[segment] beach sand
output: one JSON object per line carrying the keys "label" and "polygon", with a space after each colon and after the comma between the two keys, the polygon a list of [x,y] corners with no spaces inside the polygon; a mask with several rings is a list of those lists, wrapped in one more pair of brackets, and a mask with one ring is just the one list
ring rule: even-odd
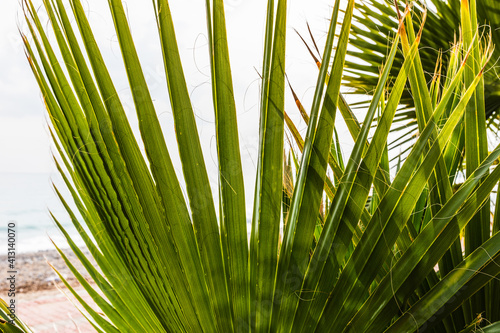
{"label": "beach sand", "polygon": [[[74,305],[75,299],[71,296],[69,291],[60,280],[52,268],[48,265],[47,261],[51,263],[80,295],[96,309],[95,305],[80,284],[65,265],[64,261],[55,250],[50,250],[31,253],[16,254],[15,268],[16,272],[15,293],[16,315],[30,327],[35,333],[65,333],[79,332],[83,333],[96,331]],[[0,297],[6,301],[10,302],[9,291],[10,287],[7,279],[10,274],[5,271],[4,276],[0,281]],[[76,257],[72,254],[71,250],[66,250],[65,253],[71,261],[89,282],[89,277]],[[0,256],[0,261],[7,264],[7,256]]]}

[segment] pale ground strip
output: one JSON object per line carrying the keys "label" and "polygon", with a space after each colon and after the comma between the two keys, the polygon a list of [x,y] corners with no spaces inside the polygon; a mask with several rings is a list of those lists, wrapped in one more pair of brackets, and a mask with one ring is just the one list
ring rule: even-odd
{"label": "pale ground strip", "polygon": [[[19,317],[36,333],[72,333],[76,332],[83,333],[97,332],[67,297],[59,290],[54,289],[19,294],[16,298],[18,303],[17,308]],[[86,293],[83,287],[77,287],[76,289],[83,299],[91,306],[96,307],[91,298]],[[71,295],[71,300],[76,301]],[[64,292],[69,292],[66,288]]]}

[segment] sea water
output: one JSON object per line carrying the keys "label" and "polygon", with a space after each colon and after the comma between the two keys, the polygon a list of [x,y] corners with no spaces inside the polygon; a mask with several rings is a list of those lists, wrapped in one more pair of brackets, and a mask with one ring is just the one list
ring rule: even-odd
{"label": "sea water", "polygon": [[74,208],[70,195],[58,174],[40,173],[0,173],[0,246],[0,255],[7,255],[7,234],[9,221],[15,223],[15,236],[16,253],[32,252],[42,250],[55,249],[52,240],[56,243],[58,247],[65,248],[69,247],[64,237],[55,224],[49,212],[52,212],[78,245],[84,245],[63,206],[60,202],[53,188],[52,182],[56,183],[57,187],[63,194],[66,200]]}

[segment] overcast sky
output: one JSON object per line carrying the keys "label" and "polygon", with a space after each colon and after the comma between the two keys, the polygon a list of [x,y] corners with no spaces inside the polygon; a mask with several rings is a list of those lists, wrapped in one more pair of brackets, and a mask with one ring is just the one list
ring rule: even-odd
{"label": "overcast sky", "polygon": [[[46,124],[46,114],[38,88],[25,58],[18,28],[26,33],[26,27],[22,20],[22,14],[18,0],[2,0],[0,6],[0,173],[49,173],[55,170],[51,157],[50,142]],[[248,207],[250,208],[255,176],[255,168],[258,145],[258,102],[259,77],[257,71],[261,71],[266,8],[267,0],[226,0],[225,4],[230,53],[239,126],[241,152],[244,168]],[[205,0],[175,0],[170,2],[180,50],[196,116],[198,127],[213,191],[217,186],[217,171],[214,129],[214,116],[212,107],[205,16]],[[289,0],[288,6],[286,70],[290,80],[305,106],[309,110],[318,71],[314,62],[293,29],[299,30],[304,37],[308,37],[306,22],[310,24],[319,45],[323,45],[334,1],[318,0],[309,1]],[[179,174],[182,174],[174,135],[172,115],[169,104],[160,49],[151,1],[137,0],[125,1],[135,42],[172,158]],[[111,17],[105,0],[85,0],[84,4],[102,52],[133,127],[136,127],[135,113]],[[300,129],[305,133],[305,125],[301,121],[295,104],[287,90],[286,109],[299,124]],[[5,187],[0,186],[0,190],[8,191]]]}
{"label": "overcast sky", "polygon": [[[0,2],[0,151],[1,160],[0,172],[48,172],[53,170],[49,147],[50,140],[45,129],[45,113],[39,92],[24,55],[18,28],[26,32],[18,0],[5,0]],[[256,102],[258,98],[258,75],[256,70],[260,71],[265,20],[266,0],[230,0],[225,2],[232,66],[242,145],[242,154],[256,153],[258,117]],[[213,132],[213,111],[210,102],[209,70],[208,66],[204,0],[175,0],[170,2],[175,22],[177,36],[201,134]],[[333,1],[296,1],[289,1],[287,72],[297,91],[306,101],[311,95],[317,69],[293,29],[306,33],[306,20],[310,24],[318,41],[323,41],[327,29]],[[168,127],[171,120],[158,40],[154,22],[152,1],[130,0],[125,2],[128,9],[131,26],[147,78],[163,125]],[[107,9],[107,0],[86,0],[85,4],[103,53],[130,115],[134,116],[125,76],[121,63],[121,58],[111,19]],[[173,136],[166,134],[170,147],[174,148]],[[293,106],[293,99],[286,104]]]}

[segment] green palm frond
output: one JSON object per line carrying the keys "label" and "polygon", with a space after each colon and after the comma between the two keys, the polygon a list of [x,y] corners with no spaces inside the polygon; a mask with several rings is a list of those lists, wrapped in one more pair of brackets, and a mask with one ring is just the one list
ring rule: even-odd
{"label": "green palm frond", "polygon": [[[415,6],[396,11],[378,2],[358,7],[356,0],[335,1],[319,67],[312,106],[302,105],[289,81],[291,96],[287,94],[285,67],[287,0],[268,1],[260,100],[259,152],[252,212],[247,212],[238,131],[236,107],[222,0],[206,1],[209,54],[219,177],[218,190],[211,189],[168,0],[153,1],[169,96],[182,172],[177,172],[172,161],[121,0],[108,0],[139,124],[139,135],[134,135],[120,99],[80,0],[43,0],[51,29],[42,23],[31,1],[25,0],[24,7],[29,33],[24,37],[26,56],[41,90],[50,121],[49,129],[57,152],[54,160],[72,197],[64,197],[55,189],[71,220],[98,266],[94,267],[56,217],[52,217],[95,284],[88,283],[61,249],[56,246],[63,259],[97,306],[92,307],[60,276],[97,332],[408,332],[428,330],[433,332],[496,331],[499,320],[500,198],[492,211],[488,202],[500,179],[500,145],[488,152],[486,133],[489,72],[484,71],[494,53],[492,40],[478,37],[475,1],[435,5],[458,15],[463,37],[456,39],[450,55],[428,56],[425,47],[438,15]],[[419,133],[406,156],[400,158],[396,173],[391,173],[388,153],[390,129],[403,117],[414,117]],[[369,30],[370,38],[379,48],[360,56],[378,70],[353,63],[351,48],[369,44],[358,27],[367,8],[383,13],[391,23],[385,35]],[[362,123],[340,91],[343,83],[363,82],[371,94]],[[342,155],[335,119],[342,117],[356,143],[348,157]],[[30,332],[21,321],[10,322],[8,306],[0,302],[1,332]],[[287,98],[294,99],[308,130],[301,135],[285,108]],[[457,183],[461,154],[466,152],[465,177]],[[437,63],[448,76],[429,78],[428,65],[433,72]],[[401,104],[411,106],[413,111],[402,116],[397,111]],[[246,214],[253,216],[249,240],[247,234]],[[446,30],[435,42],[449,43]],[[78,211],[71,210],[68,200],[74,201]],[[460,244],[462,230],[466,247]]]}

